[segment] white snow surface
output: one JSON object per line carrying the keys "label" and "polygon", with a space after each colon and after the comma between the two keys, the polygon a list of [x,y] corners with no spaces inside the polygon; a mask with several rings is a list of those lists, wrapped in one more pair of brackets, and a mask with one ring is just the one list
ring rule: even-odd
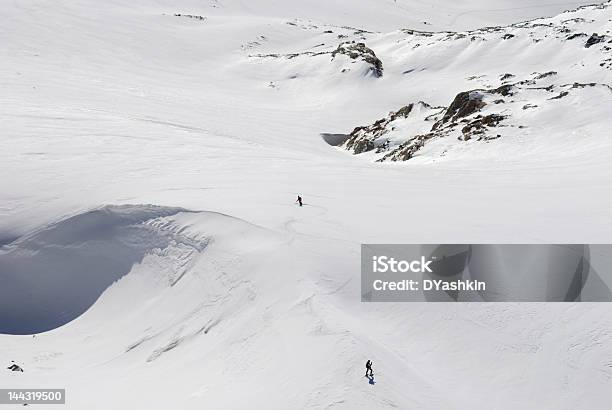
{"label": "white snow surface", "polygon": [[[603,47],[612,39],[612,4],[563,13],[587,2],[373,0],[350,1],[196,0],[166,1],[25,0],[3,4],[0,10],[0,242],[0,319],[0,336],[0,360],[24,367],[23,374],[0,369],[0,388],[66,388],[69,409],[399,408],[450,409],[608,409],[612,374],[612,316],[607,304],[366,304],[360,302],[360,243],[607,243],[612,225],[612,166],[610,69],[599,65],[606,57]],[[594,82],[602,86],[581,89],[552,105],[541,90],[525,90],[511,107],[516,123],[530,126],[493,141],[457,141],[456,136],[434,141],[418,157],[404,163],[376,163],[325,143],[320,133],[346,133],[414,101],[447,106],[458,92],[499,86],[499,76],[510,72],[519,79],[556,70],[555,85]],[[414,36],[398,29],[467,30],[549,16],[542,24],[572,20],[587,36],[565,41],[491,38],[458,44],[414,46]],[[371,77],[364,62],[315,53],[333,51],[341,42],[364,41],[384,63],[383,77]],[[373,360],[376,385],[363,378],[365,360]],[[606,36],[605,42],[586,49],[584,43],[593,32]],[[298,193],[304,198],[304,208],[293,204]],[[521,109],[531,102],[541,110]]]}

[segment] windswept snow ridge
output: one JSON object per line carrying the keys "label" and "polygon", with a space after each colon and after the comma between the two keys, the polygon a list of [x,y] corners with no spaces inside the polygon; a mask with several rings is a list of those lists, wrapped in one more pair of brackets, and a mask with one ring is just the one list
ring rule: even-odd
{"label": "windswept snow ridge", "polygon": [[[0,291],[0,333],[13,334],[32,334],[52,330],[74,320],[88,310],[107,289],[131,272],[138,271],[145,275],[145,281],[165,287],[173,287],[203,259],[221,248],[222,252],[254,254],[259,249],[279,243],[273,234],[242,221],[224,215],[207,212],[193,212],[182,209],[147,205],[123,205],[104,207],[73,216],[26,235],[0,249],[0,279],[3,285]],[[204,263],[222,264],[221,258],[213,258]],[[211,242],[215,244],[212,252],[205,253]]]}
{"label": "windswept snow ridge", "polygon": [[[185,211],[180,209],[149,206],[107,206],[65,219],[27,235],[0,249],[0,280],[3,284],[0,290],[0,333],[17,334],[30,334],[44,332],[61,326],[75,319],[88,309],[108,287],[130,272],[134,265],[141,263],[146,256],[151,253],[172,252],[187,263],[192,256],[203,251],[207,244],[207,239],[193,239],[179,233],[160,223],[164,218]],[[174,282],[181,274],[181,269],[176,269]]]}

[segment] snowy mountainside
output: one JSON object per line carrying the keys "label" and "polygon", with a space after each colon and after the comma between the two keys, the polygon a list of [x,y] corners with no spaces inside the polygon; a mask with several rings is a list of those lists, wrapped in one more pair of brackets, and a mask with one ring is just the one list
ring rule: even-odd
{"label": "snowy mountainside", "polygon": [[429,30],[462,30],[475,29],[488,25],[502,25],[530,19],[536,16],[552,16],[563,10],[579,4],[593,4],[587,0],[559,3],[545,3],[533,0],[497,0],[493,2],[466,1],[462,2],[455,2],[447,0],[415,1],[409,0],[367,0],[363,1],[337,0],[333,1],[315,0],[288,1],[284,0],[257,0],[257,2],[248,2],[241,0],[209,0],[205,1],[189,0],[182,0],[178,5],[170,0],[158,0],[157,3],[167,7],[175,7],[180,12],[218,16],[247,16],[251,18],[295,18],[317,22],[323,22],[338,26],[351,26],[370,31],[386,32],[398,28],[407,28]]}
{"label": "snowy mountainside", "polygon": [[[0,7],[0,129],[0,326],[0,364],[19,363],[24,373],[0,369],[0,384],[9,388],[66,387],[68,409],[241,409],[247,407],[282,409],[492,408],[601,409],[609,407],[612,317],[606,304],[366,304],[360,302],[360,243],[609,243],[612,223],[610,116],[608,52],[610,3],[561,12],[590,2],[544,3],[534,0],[457,1],[373,0],[143,0],[102,2],[91,0],[19,0]],[[374,361],[375,385],[362,376],[366,359]],[[357,158],[334,144],[370,149]],[[420,146],[410,138],[435,133]],[[294,204],[300,194],[305,206]]]}
{"label": "snowy mountainside", "polygon": [[[362,304],[354,300],[359,284],[350,274],[354,262],[336,255],[354,252],[351,245],[332,239],[313,238],[293,231],[275,232],[226,215],[147,206],[125,206],[104,208],[64,220],[28,237],[45,247],[61,247],[74,254],[66,261],[84,269],[81,257],[89,252],[87,245],[102,246],[106,235],[94,228],[101,218],[116,220],[119,225],[129,218],[128,228],[117,232],[127,242],[168,235],[177,237],[145,254],[129,273],[118,278],[86,312],[68,324],[32,337],[28,335],[0,335],[3,357],[18,362],[24,373],[1,372],[0,381],[13,389],[62,384],[68,395],[67,408],[167,408],[180,404],[181,408],[240,408],[257,403],[268,408],[326,408],[466,408],[486,401],[489,408],[531,407],[535,401],[542,408],[605,407],[609,380],[610,320],[596,304],[504,304],[474,305],[418,304]],[[374,361],[375,384],[369,384],[362,374],[364,351]],[[9,253],[28,245],[19,242],[7,248]],[[117,274],[107,261],[106,275]],[[185,242],[203,244],[195,248],[183,246]],[[100,388],[113,394],[100,395]]]}
{"label": "snowy mountainside", "polygon": [[[327,63],[333,44],[323,43],[317,46],[317,52],[307,52],[288,55],[268,54],[267,57],[313,59],[295,66],[296,73],[288,81],[299,81],[303,64],[314,64],[324,68],[317,71],[321,77],[331,77],[340,72],[356,83],[363,77],[373,77],[368,81],[393,82],[393,86],[403,83],[411,84],[425,77],[435,85],[467,83],[468,88],[448,98],[448,111],[438,118],[432,112],[418,120],[402,112],[416,104],[421,107],[431,104],[426,91],[406,92],[407,105],[370,125],[357,127],[349,134],[343,147],[356,154],[373,151],[368,157],[380,161],[404,161],[417,157],[422,162],[472,155],[480,157],[500,156],[497,152],[520,147],[522,141],[528,141],[527,145],[546,145],[550,151],[564,152],[570,142],[563,133],[571,127],[576,145],[591,145],[595,140],[604,140],[606,127],[587,121],[589,116],[605,121],[612,113],[612,89],[610,85],[612,78],[612,8],[609,2],[601,5],[586,6],[549,18],[538,19],[505,27],[492,27],[464,32],[430,32],[405,30],[383,35],[359,31],[337,35],[343,39],[352,36],[353,40],[339,44],[338,50],[350,46],[355,50],[339,63],[335,51],[331,53],[331,61]],[[490,142],[496,148],[479,146],[478,141]],[[549,121],[554,117],[567,121],[563,126],[557,121]],[[423,101],[410,100],[411,93]],[[392,61],[391,69],[386,67],[385,61]],[[283,81],[274,86],[284,86]],[[385,89],[389,84],[380,84]]]}

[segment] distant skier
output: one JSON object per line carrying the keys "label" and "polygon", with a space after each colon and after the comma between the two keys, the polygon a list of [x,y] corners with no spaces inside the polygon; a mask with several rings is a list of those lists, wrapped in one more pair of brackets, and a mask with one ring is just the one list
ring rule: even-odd
{"label": "distant skier", "polygon": [[366,365],[366,370],[365,377],[368,377],[368,372],[370,377],[373,377],[372,362],[369,360],[367,360]]}
{"label": "distant skier", "polygon": [[23,372],[23,369],[12,361],[11,362],[12,364],[8,367],[6,368],[14,372]]}
{"label": "distant skier", "polygon": [[300,195],[298,195],[297,200],[296,202],[299,203],[300,208],[301,207],[303,206],[302,199]]}

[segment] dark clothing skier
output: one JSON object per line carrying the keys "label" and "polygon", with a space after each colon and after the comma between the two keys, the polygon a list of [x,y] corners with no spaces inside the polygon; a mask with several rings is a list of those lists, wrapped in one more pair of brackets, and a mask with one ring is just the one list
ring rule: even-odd
{"label": "dark clothing skier", "polygon": [[15,372],[17,371],[19,372],[23,372],[23,369],[12,361],[12,363],[7,369]]}
{"label": "dark clothing skier", "polygon": [[368,377],[368,372],[371,378],[372,376],[373,378],[372,362],[369,360],[367,360],[366,365],[366,372],[365,376]]}
{"label": "dark clothing skier", "polygon": [[300,207],[303,206],[302,200],[301,196],[298,195],[296,203],[297,202],[298,202]]}

